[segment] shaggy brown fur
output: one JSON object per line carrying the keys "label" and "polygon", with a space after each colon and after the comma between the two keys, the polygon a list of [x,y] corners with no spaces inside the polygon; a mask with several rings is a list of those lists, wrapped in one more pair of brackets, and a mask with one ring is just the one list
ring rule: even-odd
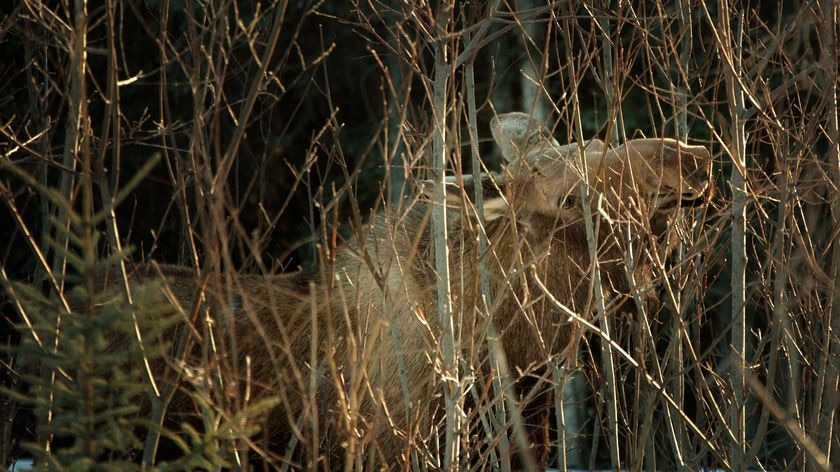
{"label": "shaggy brown fur", "polygon": [[[429,201],[415,200],[405,208],[379,213],[337,252],[334,262],[320,272],[262,276],[237,274],[226,282],[227,291],[217,291],[216,336],[228,335],[229,355],[217,363],[238,374],[230,385],[241,395],[248,378],[251,400],[275,394],[283,400],[263,421],[272,449],[282,457],[289,439],[296,436],[303,453],[294,457],[304,461],[316,451],[333,466],[362,448],[372,462],[389,465],[406,462],[409,449],[432,450],[427,441],[433,426],[442,417],[440,395],[441,353]],[[561,146],[547,133],[544,125],[519,112],[496,117],[490,126],[508,164],[485,202],[486,230],[490,249],[487,255],[478,254],[476,235],[477,221],[468,201],[453,191],[448,218],[452,302],[463,375],[477,375],[481,386],[487,373],[487,323],[492,320],[513,373],[531,371],[561,354],[575,334],[575,324],[536,284],[537,277],[558,302],[586,319],[594,313],[589,252],[581,203],[580,185],[585,174],[596,224],[599,262],[607,298],[628,297],[629,287],[624,260],[628,244],[668,247],[684,203],[700,200],[709,187],[710,154],[705,148],[667,139],[634,139],[614,149],[599,141]],[[202,285],[191,270],[170,266],[159,267],[176,299],[191,314]],[[486,261],[490,285],[489,316],[479,299],[479,257]],[[207,338],[178,365],[195,366],[208,357]],[[634,283],[645,285],[651,277],[643,258],[637,258]],[[135,282],[158,278],[156,270],[147,266],[131,277]],[[408,383],[401,384],[400,364]],[[208,332],[193,320],[200,333]]]}

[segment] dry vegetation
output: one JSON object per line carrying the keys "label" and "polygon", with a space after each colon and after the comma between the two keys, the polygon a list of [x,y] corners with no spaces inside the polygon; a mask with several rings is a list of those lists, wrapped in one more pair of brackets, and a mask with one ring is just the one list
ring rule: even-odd
{"label": "dry vegetation", "polygon": [[[0,52],[4,89],[0,96],[0,274],[4,345],[0,467],[19,457],[36,457],[45,468],[256,468],[368,470],[376,464],[415,470],[565,467],[687,471],[708,468],[826,471],[840,463],[840,418],[836,417],[840,372],[840,146],[838,126],[838,5],[828,0],[747,6],[733,2],[354,2],[114,0],[19,1],[0,6]],[[640,136],[670,137],[711,150],[713,195],[698,207],[670,209],[681,218],[665,221],[641,183],[617,200],[598,176],[551,184],[504,148],[518,139],[490,141],[490,121],[509,111],[524,111],[541,144],[550,132],[562,145],[599,138],[611,149]],[[397,263],[436,277],[408,296],[389,297],[378,239],[398,239],[415,231],[427,252],[398,251]],[[382,317],[416,297],[413,322],[426,321],[422,340],[405,340],[405,323],[382,323],[372,335],[357,323],[372,302]],[[556,236],[572,226],[581,232],[575,250],[549,251],[534,236],[533,209],[540,204],[556,218],[540,230]],[[527,320],[563,311],[558,323],[531,323],[527,336],[499,321],[498,312]],[[578,292],[559,290],[574,277],[553,270],[557,259],[575,262]],[[357,274],[338,286],[332,283],[353,257]],[[494,238],[500,217],[515,236],[508,244]],[[652,185],[683,191],[664,170]],[[393,353],[393,363],[375,365],[377,349]],[[270,433],[281,423],[292,426],[281,443]],[[364,279],[371,294],[346,291]],[[323,323],[326,309],[343,328]],[[385,436],[402,439],[398,446],[381,444]],[[325,377],[337,387],[325,395]]]}

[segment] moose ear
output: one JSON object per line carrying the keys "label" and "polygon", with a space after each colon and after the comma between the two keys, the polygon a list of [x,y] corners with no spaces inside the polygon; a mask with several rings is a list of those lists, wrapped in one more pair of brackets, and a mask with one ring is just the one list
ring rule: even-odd
{"label": "moose ear", "polygon": [[597,138],[593,138],[588,141],[584,147],[585,150],[600,153],[606,152],[608,148],[605,142]]}
{"label": "moose ear", "polygon": [[501,174],[483,174],[479,182],[482,191],[483,201],[483,210],[485,221],[492,221],[506,214],[508,206],[508,201],[504,194],[506,185],[505,176]]}
{"label": "moose ear", "polygon": [[[503,195],[505,183],[502,176],[497,174],[481,174],[480,178],[476,179],[471,175],[463,175],[461,185],[455,176],[445,176],[445,183],[446,194],[445,205],[454,208],[463,206],[462,196],[465,195],[469,200],[473,200],[476,185],[480,185],[484,201],[483,208],[486,221],[491,221],[505,214],[507,207],[507,201]],[[420,191],[423,196],[429,199],[433,199],[434,184],[432,180],[421,181]],[[463,185],[463,192],[460,186]]]}
{"label": "moose ear", "polygon": [[[608,146],[601,140],[596,137],[584,142],[583,150],[587,152],[592,152],[596,154],[602,154],[608,150]],[[559,154],[571,159],[577,159],[579,155],[581,147],[578,142],[564,145],[558,147]]]}
{"label": "moose ear", "polygon": [[[462,203],[462,194],[461,185],[463,185],[463,190],[469,198],[473,195],[473,189],[475,185],[475,180],[472,175],[462,175],[462,177],[460,185],[457,177],[453,175],[448,175],[444,177],[445,200],[445,205],[449,207],[460,207]],[[435,197],[434,192],[436,183],[433,179],[420,181],[420,194],[428,200],[433,200]]]}
{"label": "moose ear", "polygon": [[544,123],[528,114],[519,112],[497,115],[491,121],[491,132],[496,142],[499,146],[506,161],[510,163],[525,155],[531,148],[550,145],[559,148],[559,143],[552,137],[550,131]]}

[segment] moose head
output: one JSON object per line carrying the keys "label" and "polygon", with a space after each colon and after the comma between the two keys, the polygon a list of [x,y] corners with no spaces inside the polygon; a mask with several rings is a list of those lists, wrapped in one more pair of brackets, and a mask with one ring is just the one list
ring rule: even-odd
{"label": "moose head", "polygon": [[[632,139],[613,149],[597,138],[585,143],[561,145],[552,137],[545,124],[524,113],[509,113],[495,117],[491,123],[491,131],[507,162],[505,183],[516,193],[514,204],[520,222],[529,230],[536,231],[548,224],[556,229],[562,228],[568,233],[585,239],[581,184],[585,182],[591,210],[594,217],[606,220],[606,226],[621,222],[639,224],[642,231],[648,229],[653,236],[662,236],[680,215],[679,208],[698,205],[706,200],[711,189],[709,181],[712,156],[705,147],[689,145],[670,138]],[[499,216],[501,205],[488,204],[490,220]],[[612,228],[606,227],[600,237],[609,237]]]}
{"label": "moose head", "polygon": [[[677,228],[684,219],[684,208],[698,205],[709,196],[711,156],[707,149],[666,138],[630,140],[614,148],[597,139],[584,143],[560,145],[544,124],[525,113],[509,113],[498,116],[491,121],[492,134],[506,162],[504,172],[488,186],[489,176],[481,182],[486,196],[484,206],[490,250],[487,261],[496,309],[493,318],[501,330],[505,350],[515,367],[524,368],[563,350],[575,336],[575,330],[567,324],[569,317],[559,310],[552,298],[585,318],[594,313],[590,247],[582,198],[587,197],[593,226],[590,236],[594,238],[604,293],[614,307],[632,307],[633,284],[650,287],[654,281],[647,254],[654,250],[667,251],[677,239]],[[645,290],[645,303],[657,298],[654,290]],[[475,269],[468,261],[457,261],[453,266]],[[471,253],[460,248],[449,254]],[[540,342],[522,342],[537,338]],[[552,297],[544,296],[546,288]]]}

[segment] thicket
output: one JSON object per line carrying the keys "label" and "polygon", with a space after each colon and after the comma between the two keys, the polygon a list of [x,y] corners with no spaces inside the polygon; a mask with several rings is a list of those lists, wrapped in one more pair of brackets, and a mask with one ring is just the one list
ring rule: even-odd
{"label": "thicket", "polygon": [[[202,428],[163,421],[177,378],[156,378],[154,365],[176,363],[186,350],[167,330],[196,314],[150,302],[166,286],[134,287],[124,279],[119,290],[103,291],[97,276],[108,267],[127,277],[125,261],[162,261],[192,267],[201,279],[224,288],[231,272],[269,274],[330,263],[330,251],[384,205],[415,196],[419,182],[436,176],[498,170],[499,156],[489,139],[488,121],[499,112],[524,111],[552,124],[560,142],[596,137],[615,143],[640,135],[677,137],[713,150],[715,196],[696,212],[676,254],[658,266],[658,311],[621,317],[611,305],[600,306],[595,330],[583,330],[579,351],[565,365],[548,358],[556,419],[552,434],[553,466],[697,470],[701,467],[828,470],[840,463],[840,422],[837,413],[840,358],[840,134],[838,127],[838,4],[829,0],[742,3],[726,1],[632,2],[397,2],[134,0],[25,0],[0,4],[0,153],[0,273],[3,346],[0,467],[20,457],[35,457],[48,469],[151,467],[179,469],[241,467],[263,454],[255,421],[272,401],[249,406],[223,391],[227,377],[192,389]],[[447,391],[447,426],[459,426],[442,438],[440,464],[467,467],[452,453],[478,426],[453,423],[473,380],[458,365],[457,329],[451,331],[448,365],[460,388]],[[206,315],[226,302],[221,294],[210,294],[199,329],[216,341],[205,352],[208,371],[235,341]],[[502,452],[515,425],[509,411],[493,410],[501,427],[481,458],[488,467],[508,468]],[[155,458],[161,440],[172,447],[168,459]]]}

